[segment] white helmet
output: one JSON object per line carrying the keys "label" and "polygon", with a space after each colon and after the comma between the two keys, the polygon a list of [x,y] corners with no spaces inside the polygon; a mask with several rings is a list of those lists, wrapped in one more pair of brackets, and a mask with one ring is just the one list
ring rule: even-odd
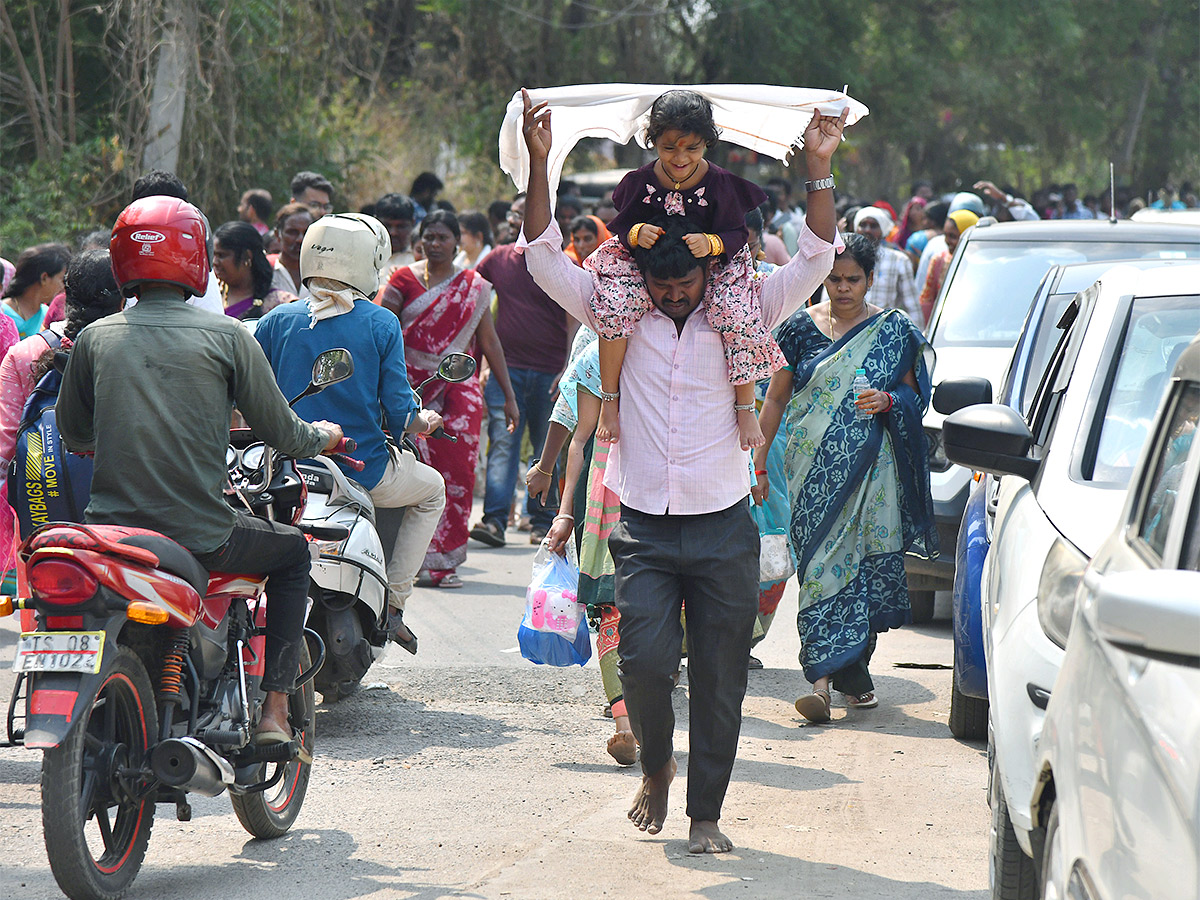
{"label": "white helmet", "polygon": [[358,290],[369,299],[373,297],[379,286],[379,272],[391,254],[390,235],[380,221],[371,216],[358,213],[325,215],[310,225],[304,237],[300,255],[301,282],[306,286],[311,278],[320,277],[337,280]]}

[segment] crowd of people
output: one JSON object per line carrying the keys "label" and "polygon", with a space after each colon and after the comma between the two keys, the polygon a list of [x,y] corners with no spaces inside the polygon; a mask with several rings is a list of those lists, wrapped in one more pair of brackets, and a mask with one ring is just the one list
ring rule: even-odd
{"label": "crowd of people", "polygon": [[[645,137],[655,157],[593,203],[567,179],[551,199],[546,162],[552,139],[549,114],[526,96],[523,130],[531,161],[529,191],[461,213],[439,196],[445,184],[429,171],[353,213],[334,213],[337,189],[320,173],[299,172],[284,204],[257,187],[241,195],[237,219],[210,228],[175,175],[154,171],[139,179],[122,221],[133,227],[140,215],[195,215],[208,263],[185,281],[124,275],[115,253],[130,229],[89,233],[75,252],[60,242],[25,248],[5,270],[0,329],[0,462],[7,473],[24,407],[56,349],[72,351],[61,403],[72,442],[95,449],[97,470],[89,515],[166,531],[211,568],[267,559],[280,597],[276,622],[298,607],[301,562],[294,536],[218,509],[201,484],[223,464],[212,454],[179,469],[171,485],[113,477],[114,466],[144,466],[117,446],[122,422],[209,418],[206,435],[222,445],[227,402],[296,455],[310,455],[354,436],[366,467],[353,473],[380,506],[409,509],[388,556],[388,634],[412,653],[418,640],[402,619],[413,586],[458,589],[470,542],[502,548],[512,527],[556,551],[578,545],[580,591],[597,628],[601,676],[614,728],[606,749],[623,766],[641,761],[644,778],[629,817],[641,830],[661,831],[674,769],[672,692],[686,647],[692,716],[688,804],[693,852],[721,852],[733,846],[717,825],[735,754],[752,647],[769,629],[790,573],[763,569],[759,546],[783,533],[799,587],[800,661],[808,683],[795,708],[811,722],[831,722],[832,689],[855,711],[878,705],[868,665],[879,634],[910,621],[904,554],[936,555],[922,414],[930,401],[929,348],[922,333],[958,241],[983,215],[1009,220],[1127,216],[1141,199],[1079,196],[1074,184],[1040,189],[1027,200],[986,180],[942,197],[918,181],[905,201],[834,199],[831,161],[846,118],[815,114],[803,138],[808,180],[801,208],[783,177],[759,187],[706,159],[719,136],[708,100],[692,91],[671,91],[654,102]],[[160,383],[102,414],[101,376],[128,378],[129,360],[171,357],[180,327],[196,336],[186,358],[221,359],[235,377],[172,393]],[[298,394],[315,354],[334,345],[352,349],[357,377],[297,407],[311,425],[278,404],[279,390]],[[285,705],[296,631],[268,623],[269,703],[259,732],[288,739]],[[452,351],[480,361],[479,377],[435,385],[419,404],[411,392]],[[139,428],[139,459],[177,459],[195,452],[167,429]],[[444,425],[459,441],[422,441],[420,460],[385,441],[383,427],[425,435]],[[11,508],[0,502],[0,555],[11,578],[15,528]],[[1166,186],[1152,207],[1196,206],[1195,193]],[[470,524],[480,454],[486,456],[482,517]],[[184,504],[205,514],[173,525],[167,510]],[[529,443],[522,516],[517,503],[525,436]],[[255,320],[255,343],[237,323]]]}

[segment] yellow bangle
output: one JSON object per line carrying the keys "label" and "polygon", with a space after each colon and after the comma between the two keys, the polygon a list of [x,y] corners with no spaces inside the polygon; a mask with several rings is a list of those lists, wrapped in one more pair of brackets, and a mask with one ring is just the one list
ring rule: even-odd
{"label": "yellow bangle", "polygon": [[638,223],[632,226],[628,234],[628,241],[631,248],[637,246],[637,242],[640,231],[644,223]]}
{"label": "yellow bangle", "polygon": [[553,477],[553,473],[541,469],[539,461],[535,462],[533,466],[535,470],[548,477]]}
{"label": "yellow bangle", "polygon": [[712,234],[707,235],[710,245],[711,255],[718,256],[724,252],[723,242],[719,236]]}

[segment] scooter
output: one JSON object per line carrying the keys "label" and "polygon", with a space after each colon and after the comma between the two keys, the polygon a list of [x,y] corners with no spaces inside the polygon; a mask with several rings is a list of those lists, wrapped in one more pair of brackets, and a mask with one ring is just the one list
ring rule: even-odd
{"label": "scooter", "polygon": [[[307,506],[299,523],[302,528],[342,527],[349,532],[343,540],[315,540],[320,556],[313,562],[310,595],[314,601],[309,624],[321,637],[327,650],[325,662],[313,681],[326,703],[334,703],[356,691],[365,673],[382,654],[389,638],[386,630],[388,586],[384,548],[393,546],[403,517],[404,509],[376,509],[367,490],[350,478],[330,458],[322,457],[298,462],[297,469],[307,488]],[[434,375],[413,389],[419,400],[429,384],[436,380],[454,383],[464,381],[474,373],[477,362],[468,354],[456,353],[444,357]],[[406,434],[401,441],[405,451],[418,455],[415,446]],[[430,437],[458,440],[439,428]],[[416,653],[415,640],[408,649]]]}
{"label": "scooter", "polygon": [[[254,837],[271,838],[285,834],[300,812],[309,779],[314,743],[314,676],[325,655],[319,635],[305,630],[316,659],[302,646],[296,689],[289,699],[291,742],[257,746],[252,737],[261,714],[266,615],[265,578],[257,574],[207,572],[185,548],[155,531],[117,526],[51,522],[31,533],[18,550],[32,597],[0,600],[0,615],[32,612],[36,626],[20,635],[13,666],[21,675],[9,712],[9,736],[44,752],[41,783],[43,829],[51,870],[62,891],[74,900],[114,900],[124,894],[142,866],[157,804],[174,803],[179,821],[191,819],[190,793],[212,796],[228,791],[238,820]],[[307,395],[349,377],[353,367],[347,350],[332,350],[317,357]],[[24,685],[24,715],[16,714]]]}

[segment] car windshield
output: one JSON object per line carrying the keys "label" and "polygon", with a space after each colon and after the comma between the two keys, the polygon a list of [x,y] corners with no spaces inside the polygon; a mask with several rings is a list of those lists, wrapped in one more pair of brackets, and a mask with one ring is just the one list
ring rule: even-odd
{"label": "car windshield", "polygon": [[1098,439],[1088,444],[1096,449],[1085,456],[1082,470],[1085,479],[1122,485],[1127,485],[1177,360],[1190,341],[1200,332],[1200,295],[1142,298],[1134,300],[1122,341],[1114,355],[1115,370],[1093,418],[1098,428]]}
{"label": "car windshield", "polygon": [[1200,244],[1178,244],[1115,242],[1033,242],[968,240],[940,308],[932,342],[935,349],[950,346],[979,346],[1012,347],[1016,343],[1040,282],[1052,265],[1135,258],[1163,259],[1200,256]]}

